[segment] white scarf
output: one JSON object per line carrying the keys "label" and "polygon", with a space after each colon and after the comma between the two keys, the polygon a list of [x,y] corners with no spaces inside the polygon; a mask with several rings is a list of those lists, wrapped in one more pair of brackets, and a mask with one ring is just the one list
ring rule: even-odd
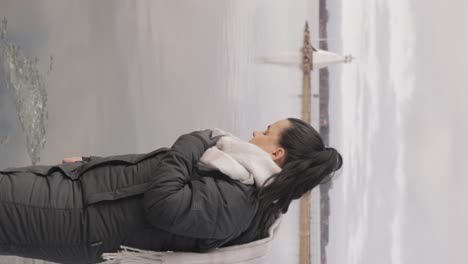
{"label": "white scarf", "polygon": [[266,179],[272,175],[281,171],[281,168],[274,162],[269,153],[254,144],[241,140],[230,133],[217,128],[213,128],[212,137],[220,135],[224,135],[217,141],[216,145],[206,150],[197,164],[200,170],[218,170],[231,178],[250,185],[255,183],[257,187],[262,186]]}

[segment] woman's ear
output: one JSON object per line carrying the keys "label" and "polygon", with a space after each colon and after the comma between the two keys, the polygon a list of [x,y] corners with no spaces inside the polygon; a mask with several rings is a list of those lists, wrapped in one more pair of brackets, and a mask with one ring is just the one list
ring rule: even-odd
{"label": "woman's ear", "polygon": [[285,155],[285,151],[284,148],[280,148],[282,147],[278,148],[277,147],[276,151],[272,153],[272,157],[274,161],[279,161],[277,162],[283,163]]}
{"label": "woman's ear", "polygon": [[284,152],[279,151],[275,151],[277,152],[272,153],[272,158],[275,163],[282,169],[284,165],[285,159],[285,158],[284,154],[280,154],[285,152],[283,151]]}

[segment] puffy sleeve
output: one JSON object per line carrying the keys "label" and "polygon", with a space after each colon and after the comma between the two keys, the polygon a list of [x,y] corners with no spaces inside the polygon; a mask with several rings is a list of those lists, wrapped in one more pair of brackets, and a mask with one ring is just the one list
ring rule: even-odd
{"label": "puffy sleeve", "polygon": [[88,162],[91,161],[102,158],[101,156],[82,156],[82,161]]}
{"label": "puffy sleeve", "polygon": [[213,146],[216,142],[210,140],[211,131],[205,130],[183,135],[178,138],[169,151],[165,153],[157,167],[153,180],[148,191],[144,194],[143,203],[147,219],[153,226],[175,234],[194,238],[224,240],[236,237],[248,227],[255,213],[252,209],[255,205],[252,199],[238,183],[215,177],[190,177],[193,167],[207,148]]}

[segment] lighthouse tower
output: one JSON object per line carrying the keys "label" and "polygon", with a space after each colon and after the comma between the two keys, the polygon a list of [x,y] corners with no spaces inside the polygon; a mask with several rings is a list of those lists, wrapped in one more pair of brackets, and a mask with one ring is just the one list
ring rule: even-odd
{"label": "lighthouse tower", "polygon": [[[265,64],[275,64],[283,66],[290,66],[300,68],[303,72],[301,97],[302,101],[301,119],[315,127],[319,127],[319,120],[312,120],[311,115],[312,104],[311,95],[312,91],[311,86],[312,79],[310,74],[314,70],[324,68],[334,64],[351,63],[354,58],[350,55],[343,56],[326,50],[317,50],[311,45],[309,27],[306,21],[304,32],[303,47],[297,53],[288,53],[262,57],[257,57],[255,62]],[[300,227],[299,234],[300,246],[299,251],[300,263],[321,263],[321,221],[320,210],[321,206],[320,197],[320,189],[316,188],[311,192],[307,192],[301,197],[300,206]],[[319,97],[318,92],[317,94],[313,97]],[[320,115],[315,113],[316,117]]]}

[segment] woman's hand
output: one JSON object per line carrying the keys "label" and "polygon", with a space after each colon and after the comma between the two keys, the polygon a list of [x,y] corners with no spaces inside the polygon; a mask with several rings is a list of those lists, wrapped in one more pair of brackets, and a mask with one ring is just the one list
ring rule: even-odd
{"label": "woman's hand", "polygon": [[64,158],[60,163],[61,164],[65,163],[72,162],[82,161],[82,157],[72,157],[68,158]]}

